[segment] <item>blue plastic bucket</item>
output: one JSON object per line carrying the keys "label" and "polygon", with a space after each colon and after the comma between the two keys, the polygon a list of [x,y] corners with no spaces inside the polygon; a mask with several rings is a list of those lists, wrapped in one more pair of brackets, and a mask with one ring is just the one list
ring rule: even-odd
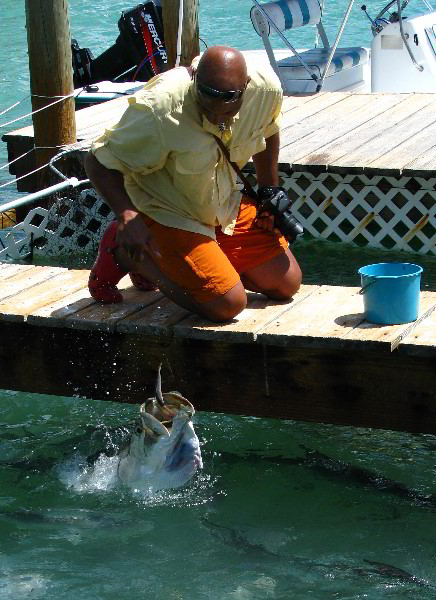
{"label": "blue plastic bucket", "polygon": [[385,324],[389,325],[406,323],[414,321],[419,317],[420,280],[423,269],[419,265],[407,263],[380,263],[361,267],[358,271],[361,277],[361,292],[364,302],[364,315],[366,320],[378,324]]}

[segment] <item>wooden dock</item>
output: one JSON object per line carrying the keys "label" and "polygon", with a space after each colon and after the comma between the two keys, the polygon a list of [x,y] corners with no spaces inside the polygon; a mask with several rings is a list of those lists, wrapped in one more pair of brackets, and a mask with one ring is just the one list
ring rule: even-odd
{"label": "wooden dock", "polygon": [[[281,148],[279,160],[284,170],[365,174],[369,175],[433,177],[436,169],[436,94],[404,93],[381,93],[323,92],[318,94],[288,96],[284,98],[281,128]],[[77,141],[90,141],[100,135],[108,125],[119,119],[126,106],[126,98],[120,98],[76,111]],[[2,138],[8,145],[9,160],[13,160],[33,147],[33,125],[4,134]],[[34,153],[10,166],[11,173],[18,177],[34,169]],[[34,179],[30,177],[17,182],[19,191],[34,191]]]}
{"label": "wooden dock", "polygon": [[[309,235],[337,242],[354,243],[375,248],[401,250],[414,253],[436,255],[436,94],[418,94],[339,92],[325,92],[317,94],[284,97],[279,160],[279,179],[293,202],[293,212]],[[87,144],[100,135],[106,127],[118,120],[125,109],[126,99],[120,98],[76,111],[77,140]],[[7,142],[9,159],[13,160],[33,148],[33,127],[29,126],[3,135],[3,140]],[[68,164],[57,164],[66,174],[83,179],[85,175],[81,162],[84,152],[69,155]],[[35,166],[34,151],[11,165],[9,171],[18,178],[30,172]],[[36,191],[36,176],[27,176],[16,181],[19,191]],[[27,213],[27,207],[17,211],[17,219],[22,221]],[[250,162],[244,169],[249,176],[255,167]],[[77,195],[74,190],[71,194],[71,205],[75,202]]]}
{"label": "wooden dock", "polygon": [[177,389],[192,401],[197,409],[251,415],[421,432],[436,433],[436,292],[421,292],[419,319],[414,323],[392,326],[373,325],[364,320],[360,288],[304,284],[291,302],[269,301],[257,294],[250,294],[248,307],[238,317],[226,324],[212,324],[174,305],[159,292],[140,292],[132,287],[127,276],[121,283],[125,301],[116,305],[99,305],[90,298],[87,288],[88,271],[28,265],[0,264],[0,363],[2,388],[6,389],[128,402],[140,402],[152,394],[157,366],[162,360],[163,390]]}

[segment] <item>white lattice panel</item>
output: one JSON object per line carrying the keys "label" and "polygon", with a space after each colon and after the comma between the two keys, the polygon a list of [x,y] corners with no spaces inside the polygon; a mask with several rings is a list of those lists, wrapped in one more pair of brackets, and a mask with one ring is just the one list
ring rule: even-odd
{"label": "white lattice panel", "polygon": [[[114,218],[113,214],[93,189],[87,189],[71,197],[55,198],[49,210],[39,207],[31,210],[23,222],[12,228],[11,234],[16,231],[24,231],[29,238],[33,233],[33,251],[35,255],[54,256],[60,256],[70,254],[97,252],[100,239],[106,227]],[[0,246],[0,259],[23,258],[23,247],[18,253],[18,247],[12,235],[2,237],[4,247]]]}
{"label": "white lattice panel", "polygon": [[[316,175],[306,172],[280,173],[281,185],[286,188],[293,202],[292,211],[310,235],[334,241],[340,241],[356,245],[398,250],[422,254],[436,254],[436,178],[428,179],[406,177],[398,178],[379,176],[324,174]],[[72,197],[56,199],[50,209],[36,208],[31,210],[23,222],[11,230],[24,230],[29,237],[33,234],[35,254],[55,256],[66,254],[97,252],[100,239],[108,223],[114,218],[113,214],[93,189],[87,189]],[[13,236],[3,235],[0,241],[0,260],[22,257],[25,247],[22,241]]]}
{"label": "white lattice panel", "polygon": [[343,175],[325,173],[317,175],[305,172],[296,172],[289,174],[281,172],[281,185],[287,189],[293,201],[293,212],[303,225],[306,231],[315,237],[320,237],[334,241],[341,241],[361,246],[400,250],[422,254],[436,254],[436,178],[427,179],[404,177],[399,179],[390,177],[376,176],[370,178],[364,175]]}

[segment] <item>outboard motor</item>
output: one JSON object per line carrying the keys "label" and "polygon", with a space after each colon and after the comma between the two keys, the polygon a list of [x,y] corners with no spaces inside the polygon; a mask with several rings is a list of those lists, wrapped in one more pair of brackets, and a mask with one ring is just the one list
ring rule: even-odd
{"label": "outboard motor", "polygon": [[118,26],[120,33],[113,45],[95,59],[88,48],[80,48],[76,40],[72,40],[73,72],[74,88],[81,87],[102,81],[124,81],[128,80],[147,81],[155,75],[168,69],[167,53],[165,49],[161,7],[157,5],[158,0],[140,4],[127,11],[123,11],[118,22]]}

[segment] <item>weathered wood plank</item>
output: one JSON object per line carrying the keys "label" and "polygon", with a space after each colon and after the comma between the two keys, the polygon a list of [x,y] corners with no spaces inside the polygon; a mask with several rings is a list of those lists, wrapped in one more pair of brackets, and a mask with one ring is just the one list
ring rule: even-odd
{"label": "weathered wood plank", "polygon": [[27,322],[32,325],[59,328],[64,326],[64,320],[68,317],[77,313],[95,303],[94,299],[90,296],[87,288],[82,288],[71,294],[54,302],[45,305],[27,316]]}
{"label": "weathered wood plank", "polygon": [[[427,148],[431,137],[425,138],[424,130],[433,123],[436,104],[435,94],[372,94],[344,92],[324,92],[320,94],[302,94],[285,97],[283,105],[282,130],[282,144],[279,162],[291,165],[297,170],[330,170],[334,172],[361,172],[364,168],[369,173],[376,174],[385,167],[392,174],[399,174],[404,167],[404,175],[426,176],[436,168],[436,148],[428,148],[428,152],[420,151],[418,140],[412,140],[415,135],[420,136]],[[105,128],[119,119],[126,107],[126,98],[119,98],[104,103],[77,111],[76,116],[77,136],[79,140],[91,141],[103,132]],[[6,133],[3,138],[12,147],[21,144],[28,144],[33,137],[33,126]],[[402,141],[407,142],[410,152],[419,152],[418,156],[407,157],[406,147],[404,157],[398,145],[396,126],[403,121],[405,128]],[[407,124],[407,116],[411,117],[425,105],[429,105],[428,122],[423,118],[424,114],[417,116]],[[365,144],[369,144],[366,149],[358,149]],[[405,135],[409,125],[409,138]]]}
{"label": "weathered wood plank", "polygon": [[[402,173],[404,173],[404,165],[408,165],[411,156],[419,156],[424,154],[433,148],[436,137],[436,113],[434,122],[429,124],[425,124],[419,131],[411,133],[406,122],[398,133],[397,144],[385,149],[379,148],[382,153],[366,165],[373,170],[378,169],[380,174],[389,175],[391,170],[397,173],[399,166]],[[429,120],[430,115],[428,115],[426,120]]]}
{"label": "weathered wood plank", "polygon": [[[335,167],[353,165],[353,169],[361,166],[363,170],[367,167],[373,168],[371,163],[373,157],[377,158],[383,154],[389,162],[389,152],[396,149],[399,144],[420,132],[429,125],[434,123],[436,104],[430,102],[425,98],[410,98],[398,106],[398,110],[389,111],[387,115],[383,130],[378,131],[377,135],[363,141],[359,148],[334,161]],[[395,172],[400,174],[404,165],[404,157],[400,155],[400,161],[396,163],[390,162],[389,172]],[[383,170],[379,163],[378,168]]]}
{"label": "weathered wood plank", "polygon": [[17,274],[22,273],[26,270],[30,270],[34,268],[34,265],[23,265],[11,263],[0,263],[0,282],[7,278],[15,276]]}
{"label": "weathered wood plank", "polygon": [[406,176],[433,176],[436,169],[436,145],[434,145],[425,152],[415,157],[404,166],[402,175]]}
{"label": "weathered wood plank", "polygon": [[337,286],[322,286],[309,296],[307,300],[298,304],[258,332],[257,341],[270,345],[309,347],[313,346],[335,348],[344,346],[344,335],[364,319],[362,299],[358,292],[360,288],[344,288]]}
{"label": "weathered wood plank", "polygon": [[28,289],[54,277],[59,274],[60,271],[65,271],[67,270],[56,267],[51,267],[35,266],[32,270],[26,269],[18,271],[15,275],[5,279],[0,288],[0,299],[5,300]]}
{"label": "weathered wood plank", "polygon": [[157,365],[163,361],[165,389],[177,389],[194,403],[197,409],[250,415],[420,432],[436,433],[436,405],[434,391],[434,378],[436,359],[423,356],[417,358],[395,352],[387,353],[274,346],[259,344],[240,344],[187,339],[62,328],[58,329],[31,326],[27,323],[9,323],[0,321],[0,340],[8,340],[0,345],[0,380],[6,389],[70,396],[74,395],[125,402],[141,402],[153,393]]}
{"label": "weathered wood plank", "polygon": [[186,318],[191,314],[186,310],[178,306],[160,294],[156,301],[148,305],[144,308],[134,314],[122,319],[117,326],[117,331],[124,333],[140,333],[140,334],[172,337],[174,325]]}
{"label": "weathered wood plank", "polygon": [[[391,343],[391,349],[392,351],[398,348],[401,343],[405,340],[423,323],[432,316],[436,308],[436,302],[420,314],[415,322],[410,323],[406,329]],[[436,349],[433,343],[426,348],[433,350],[436,356]],[[428,326],[431,322],[424,324]],[[423,345],[421,340],[421,345]],[[436,297],[434,300],[436,301]]]}
{"label": "weathered wood plank", "polygon": [[312,136],[317,136],[317,142],[324,145],[333,138],[337,139],[343,132],[348,132],[362,123],[362,119],[368,120],[370,113],[365,111],[372,106],[376,108],[378,114],[381,106],[370,94],[366,95],[340,95],[337,102],[318,112],[310,112],[311,105],[301,107],[297,110],[292,111],[292,120],[289,118],[285,119],[285,123],[281,125],[281,147],[289,149],[291,144],[295,144],[296,140],[304,138],[303,143],[311,143]]}
{"label": "weathered wood plank", "polygon": [[326,122],[329,126],[324,126],[322,131],[315,131],[304,138],[304,144],[291,143],[281,148],[280,160],[290,162],[295,167],[323,166],[327,167],[336,163],[338,159],[348,152],[358,147],[361,142],[358,135],[362,136],[366,134],[369,139],[373,137],[383,128],[384,118],[387,113],[399,105],[403,104],[406,99],[400,95],[386,95],[374,102],[367,105],[365,110],[359,113],[352,113],[350,120],[343,121],[342,118],[332,120],[326,111]]}
{"label": "weathered wood plank", "polygon": [[[112,122],[116,122],[125,110],[126,102],[126,98],[122,97],[77,111],[75,112],[76,120],[76,132],[78,141],[89,138],[88,130],[91,129],[103,132],[106,126]],[[7,133],[3,135],[2,139],[7,142],[13,139],[23,138],[28,139],[33,139],[34,134],[33,129],[33,125],[30,125]]]}
{"label": "weathered wood plank", "polygon": [[318,94],[295,94],[284,97],[283,102],[282,108],[283,118],[286,119],[291,115],[288,115],[289,112],[294,110],[294,108],[304,105],[309,104],[313,102],[318,103],[322,110],[325,101],[327,106],[331,100],[322,100],[326,93],[322,92]]}
{"label": "weathered wood plank", "polygon": [[[369,348],[375,344],[382,350],[392,351],[396,345],[398,339],[405,340],[410,332],[414,329],[415,324],[388,325],[390,326],[373,324],[367,321],[362,321],[344,336],[348,340],[359,341],[362,348]],[[425,291],[420,293],[420,315],[424,315],[436,305],[436,292]]]}
{"label": "weathered wood plank", "polygon": [[225,341],[235,343],[248,343],[256,341],[258,332],[281,315],[294,308],[317,290],[319,286],[302,285],[300,289],[291,301],[271,301],[259,294],[248,294],[248,301],[247,308],[229,323],[219,324],[204,320],[192,315],[174,327],[174,335],[183,338],[192,338],[217,341]]}
{"label": "weathered wood plank", "polygon": [[313,119],[315,116],[325,120],[325,112],[337,109],[338,105],[341,106],[348,101],[351,95],[339,93],[332,98],[329,94],[323,93],[324,94],[314,96],[310,98],[297,97],[298,101],[294,101],[290,103],[288,97],[284,98],[283,105],[283,114],[281,124],[282,135],[290,128],[301,122]]}
{"label": "weathered wood plank", "polygon": [[426,430],[434,429],[436,425],[436,402],[434,384],[436,358],[421,357],[417,359],[394,352],[370,352],[357,349],[337,350],[267,346],[265,359],[266,369],[266,383],[272,407],[278,401],[287,400],[287,406],[297,420],[317,414],[315,421],[329,423],[333,414],[336,423],[353,424],[371,428],[370,421],[385,429]]}
{"label": "weathered wood plank", "polygon": [[[89,275],[89,271],[79,270],[60,270],[55,276],[44,280],[29,288],[23,290],[18,294],[0,301],[0,318],[7,320],[25,320],[28,314],[32,313],[48,304],[62,300],[71,293],[86,288]],[[25,276],[30,271],[23,271]]]}
{"label": "weathered wood plank", "polygon": [[426,319],[422,320],[410,333],[406,338],[401,340],[398,349],[401,351],[406,351],[412,354],[419,353],[424,349],[433,348],[436,350],[436,308],[434,308]]}
{"label": "weathered wood plank", "polygon": [[[371,144],[377,148],[377,143],[387,143],[394,147],[396,138],[395,129],[401,122],[408,119],[418,110],[427,106],[430,102],[428,96],[422,96],[416,97],[408,95],[388,95],[372,106],[378,114],[372,114],[370,104],[362,115],[362,123],[347,132],[341,131],[341,135],[330,143],[322,134],[322,156],[317,152],[312,155],[296,160],[299,166],[308,165],[323,161],[329,169],[341,172],[362,172],[372,157],[366,145]],[[404,164],[401,164],[397,166],[398,173]],[[385,110],[378,112],[384,103]],[[412,127],[409,135],[413,134]],[[360,150],[363,146],[366,150]]]}
{"label": "weathered wood plank", "polygon": [[106,304],[94,303],[88,307],[67,317],[64,322],[65,326],[77,329],[105,331],[116,331],[118,322],[122,319],[137,312],[146,306],[155,302],[161,298],[162,294],[158,291],[143,292],[135,289],[133,286],[123,290],[123,302],[118,304]]}

